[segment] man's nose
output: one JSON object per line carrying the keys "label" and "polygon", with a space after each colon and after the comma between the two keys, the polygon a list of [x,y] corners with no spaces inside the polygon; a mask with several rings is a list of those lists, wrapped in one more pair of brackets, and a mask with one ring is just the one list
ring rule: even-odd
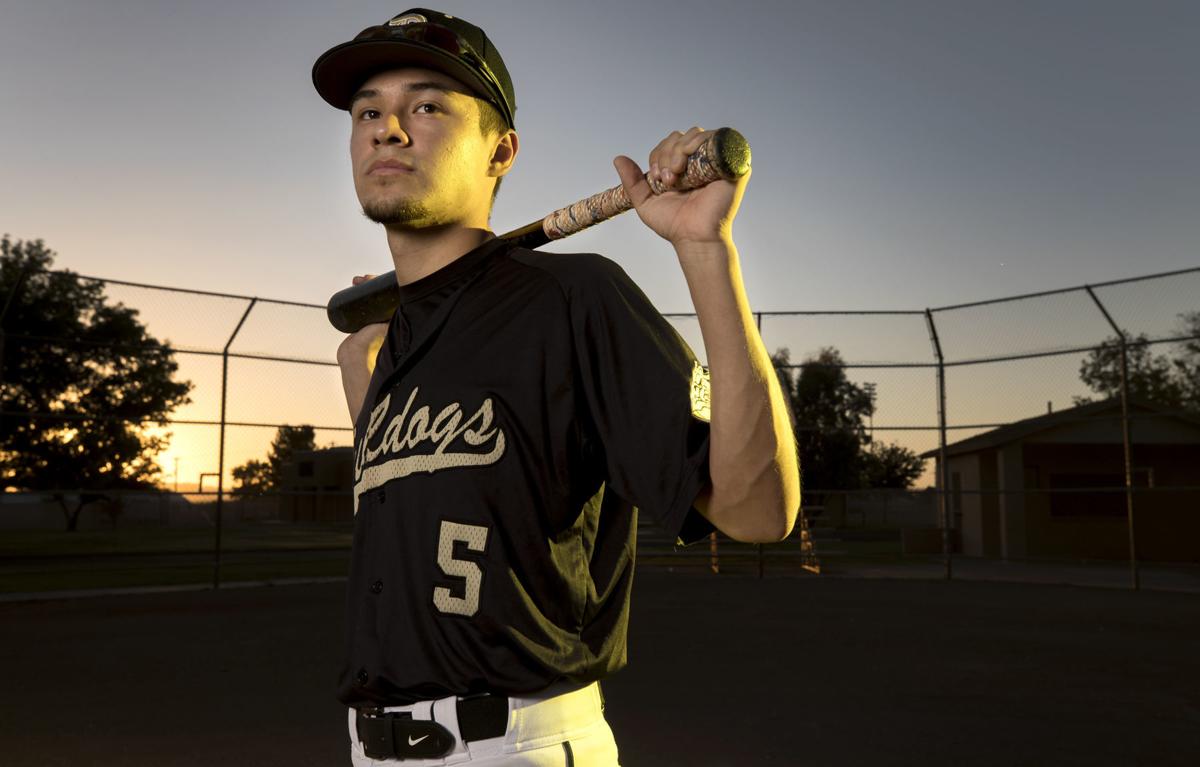
{"label": "man's nose", "polygon": [[395,143],[408,144],[409,138],[400,125],[398,118],[395,114],[390,114],[382,123],[376,135],[376,143]]}

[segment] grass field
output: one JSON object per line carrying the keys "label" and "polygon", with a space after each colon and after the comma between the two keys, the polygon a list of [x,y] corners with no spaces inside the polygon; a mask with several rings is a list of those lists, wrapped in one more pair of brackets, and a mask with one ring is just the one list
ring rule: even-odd
{"label": "grass field", "polygon": [[[0,593],[32,593],[200,584],[211,585],[214,575],[213,562],[200,563],[189,557],[184,561],[131,562],[123,556],[110,562],[89,557],[81,557],[74,561],[50,563],[27,569],[9,566],[0,568]],[[220,582],[266,582],[298,578],[345,577],[349,568],[349,550],[315,554],[294,554],[285,559],[241,561],[234,555],[227,554],[221,559]]]}
{"label": "grass field", "polygon": [[[7,531],[0,538],[0,593],[17,593],[203,584],[211,584],[214,576],[214,530],[130,526],[114,530],[50,531]],[[248,581],[267,582],[281,579],[344,576],[348,570],[352,531],[348,528],[325,525],[243,524],[222,529],[220,576],[221,582]]]}
{"label": "grass field", "polygon": [[[0,536],[0,595],[192,585],[211,585],[214,579],[213,528],[172,529],[130,526],[115,530],[51,531],[8,531]],[[257,523],[233,525],[223,530],[219,582],[271,583],[292,579],[343,577],[348,573],[352,532],[349,526]],[[879,539],[880,530],[865,535],[861,529],[838,540],[817,544],[822,574],[836,576],[938,579],[945,569],[941,555],[904,556],[898,538]],[[1123,588],[1129,584],[1128,565],[1120,562],[1000,562],[955,556],[954,578],[1074,584]],[[805,574],[799,543],[795,536],[787,541],[762,547],[720,539],[717,548],[717,569],[720,574],[770,577]],[[643,567],[681,572],[713,572],[712,551],[707,541],[679,549],[650,531],[640,537],[636,561]],[[1144,587],[1200,591],[1200,567],[1143,565]]]}
{"label": "grass field", "polygon": [[[215,528],[167,528],[156,526],[126,526],[115,529],[91,529],[72,532],[37,530],[11,530],[0,533],[0,559],[21,556],[60,556],[160,552],[210,552],[214,549]],[[227,525],[221,533],[222,550],[338,548],[349,548],[352,537],[352,527],[348,524],[341,526],[270,523]]]}
{"label": "grass field", "polygon": [[[17,593],[162,586],[212,583],[215,531],[211,528],[170,529],[153,526],[127,526],[112,530],[48,531],[6,531],[0,538],[0,593]],[[264,523],[231,525],[222,531],[220,581],[271,581],[280,579],[345,575],[348,571],[352,529],[346,526]],[[797,540],[763,547],[721,539],[718,548],[719,569],[728,572],[757,573],[760,569],[770,573],[800,573],[800,552]],[[711,554],[707,541],[679,550],[654,535],[646,535],[639,546],[638,563],[654,567],[711,569]],[[840,541],[836,557],[843,563],[870,562],[905,563],[897,541]]]}

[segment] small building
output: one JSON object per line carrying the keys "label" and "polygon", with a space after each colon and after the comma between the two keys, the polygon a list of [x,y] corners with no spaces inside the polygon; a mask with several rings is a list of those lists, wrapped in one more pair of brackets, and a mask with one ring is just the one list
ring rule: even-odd
{"label": "small building", "polygon": [[291,460],[283,463],[280,508],[281,518],[289,521],[340,522],[353,520],[353,506],[352,499],[354,452],[350,445],[312,450],[297,450],[292,455]]}
{"label": "small building", "polygon": [[[962,554],[998,558],[1128,559],[1130,549],[1120,400],[1116,399],[1083,405],[1010,424],[946,446],[952,526],[961,534]],[[1200,563],[1200,419],[1144,402],[1130,403],[1130,422],[1136,554],[1139,560]],[[936,449],[921,456],[937,459]]]}

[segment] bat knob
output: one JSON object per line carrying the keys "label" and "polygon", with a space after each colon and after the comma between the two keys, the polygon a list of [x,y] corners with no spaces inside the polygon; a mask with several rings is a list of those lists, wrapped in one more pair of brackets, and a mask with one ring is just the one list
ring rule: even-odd
{"label": "bat knob", "polygon": [[751,156],[750,146],[743,135],[735,129],[725,127],[718,130],[712,139],[714,151],[714,165],[723,179],[733,181],[746,174],[750,168]]}

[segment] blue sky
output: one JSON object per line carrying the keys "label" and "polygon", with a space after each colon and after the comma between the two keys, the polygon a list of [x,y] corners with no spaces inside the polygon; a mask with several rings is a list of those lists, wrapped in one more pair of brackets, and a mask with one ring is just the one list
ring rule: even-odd
{"label": "blue sky", "polygon": [[[692,125],[737,127],[754,146],[754,174],[735,229],[754,309],[915,308],[1186,267],[1200,262],[1200,88],[1200,4],[1181,2],[747,2],[517,2],[448,2],[439,7],[482,25],[505,55],[516,84],[522,153],[499,198],[492,225],[501,232],[617,181],[611,156],[625,152],[641,162],[663,134]],[[390,267],[380,229],[361,217],[353,197],[346,147],[348,119],[319,100],[308,81],[311,63],[321,51],[404,8],[379,2],[151,2],[144,0],[39,0],[6,8],[0,35],[1,148],[0,227],[17,238],[44,238],[60,255],[58,264],[84,273],[321,303],[355,273]],[[603,252],[624,264],[664,312],[689,311],[690,302],[670,249],[630,215],[555,247]]]}
{"label": "blue sky", "polygon": [[[729,125],[742,131],[753,146],[753,175],[734,229],[754,310],[916,309],[1200,266],[1200,4],[1189,2],[886,0],[606,3],[473,0],[436,6],[484,27],[503,54],[516,84],[521,153],[498,198],[492,225],[501,233],[617,182],[612,156],[625,153],[642,162],[670,130]],[[382,230],[362,217],[353,193],[347,147],[349,117],[323,103],[310,86],[311,64],[322,51],[407,8],[382,2],[73,0],[5,1],[0,28],[0,230],[18,239],[43,239],[58,253],[57,266],[89,275],[322,304],[356,274],[391,269]],[[854,360],[930,359],[927,330],[919,319],[781,320],[763,330],[769,348],[789,345],[795,359],[832,343]],[[1089,305],[1049,302],[995,310],[993,330],[965,312],[946,336],[962,358],[1015,348],[1005,326],[1039,349],[1105,337],[1107,329]],[[688,291],[671,249],[630,214],[548,248],[604,253],[624,265],[662,312],[690,312]],[[1079,389],[1075,359],[1006,369],[1018,383],[1049,380],[1038,392],[998,383],[991,367],[959,372],[950,413],[971,422],[1032,416]],[[148,321],[185,323],[166,335],[189,346],[221,349],[242,307],[193,303],[159,294],[135,296]],[[317,314],[286,319],[256,309],[262,324],[244,329],[241,349],[332,360],[338,337]],[[861,371],[855,377],[880,383],[877,422],[929,424],[937,417],[928,373]],[[346,418],[335,375],[292,414],[271,411],[278,399],[267,390],[243,398],[247,419],[338,423]],[[1196,308],[1200,280],[1171,282],[1169,302],[1157,285],[1123,299],[1131,316],[1165,306],[1154,321],[1165,328],[1178,308]],[[209,385],[202,417],[212,417]]]}

